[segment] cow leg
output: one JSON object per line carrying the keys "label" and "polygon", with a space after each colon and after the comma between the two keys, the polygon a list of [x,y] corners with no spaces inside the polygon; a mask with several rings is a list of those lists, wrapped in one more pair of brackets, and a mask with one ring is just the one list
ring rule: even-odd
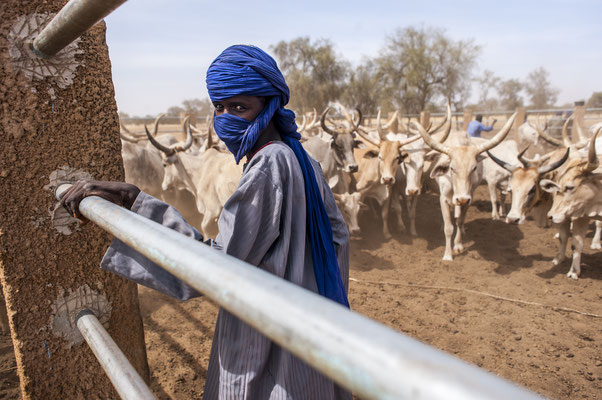
{"label": "cow leg", "polygon": [[505,206],[505,202],[506,194],[503,192],[505,191],[500,191],[499,209],[499,213],[500,217],[504,217],[506,214]]}
{"label": "cow leg", "polygon": [[495,220],[499,220],[500,216],[498,211],[497,198],[497,189],[495,183],[488,183],[488,187],[492,209],[492,219]]}
{"label": "cow leg", "polygon": [[568,273],[567,272],[567,277],[574,279],[578,279],[581,271],[580,265],[581,261],[581,256],[583,248],[584,240],[587,230],[589,223],[589,218],[585,217],[584,218],[580,218],[573,221],[572,244],[572,248],[573,250],[571,267]]}
{"label": "cow leg", "polygon": [[453,260],[452,245],[451,246],[452,236],[454,231],[454,227],[451,213],[450,208],[444,196],[440,196],[440,203],[441,209],[444,225],[444,230],[446,242],[445,252],[442,260],[451,261]]}
{"label": "cow leg", "polygon": [[390,233],[388,222],[389,215],[390,201],[390,195],[387,195],[387,196],[384,200],[381,206],[381,215],[383,222],[383,233],[385,240],[389,240],[392,237]]}
{"label": "cow leg", "polygon": [[559,225],[558,226],[558,231],[557,236],[558,234],[559,244],[558,253],[555,259],[552,261],[553,265],[558,265],[563,262],[566,258],[566,247],[570,233],[570,220],[567,220]]}
{"label": "cow leg", "polygon": [[416,208],[418,197],[418,195],[413,195],[415,196],[411,196],[408,200],[408,207],[410,223],[410,232],[412,236],[417,236],[416,225],[415,226],[416,212]]}
{"label": "cow leg", "polygon": [[602,229],[602,221],[595,221],[595,233],[591,243],[591,249],[602,249],[601,239]]}
{"label": "cow leg", "polygon": [[466,206],[461,206],[460,213],[459,217],[456,220],[456,226],[457,226],[455,239],[454,240],[454,254],[458,254],[464,251],[464,246],[463,248],[462,240],[464,232],[464,223],[467,212],[469,205],[464,205]]}
{"label": "cow leg", "polygon": [[403,209],[401,196],[399,196],[394,190],[390,202],[390,206],[395,216],[396,222],[398,229],[402,232],[406,230],[406,228],[402,217]]}

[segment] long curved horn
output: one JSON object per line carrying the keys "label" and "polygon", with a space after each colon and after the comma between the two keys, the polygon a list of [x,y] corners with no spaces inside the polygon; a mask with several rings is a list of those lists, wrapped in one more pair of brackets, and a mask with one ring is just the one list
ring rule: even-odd
{"label": "long curved horn", "polygon": [[178,145],[174,146],[174,150],[177,152],[183,152],[187,150],[192,146],[193,140],[192,133],[190,127],[190,116],[186,116],[183,123],[183,128],[186,131],[187,139],[183,146]]}
{"label": "long curved horn", "polygon": [[298,125],[297,130],[298,133],[302,133],[305,129],[307,125],[307,119],[305,115],[303,115],[302,124],[300,127]]}
{"label": "long curved horn", "polygon": [[138,139],[134,137],[123,132],[120,132],[120,135],[121,139],[127,142],[132,143],[137,143],[143,139]]}
{"label": "long curved horn", "polygon": [[522,164],[524,168],[530,168],[531,166],[531,162],[525,158],[524,157],[525,152],[527,151],[530,146],[530,144],[529,144],[519,153],[517,157],[518,159]]}
{"label": "long curved horn", "polygon": [[432,135],[433,134],[443,127],[447,121],[447,115],[438,125],[433,128],[428,130],[428,133]]}
{"label": "long curved horn", "polygon": [[433,138],[443,144],[448,138],[451,131],[452,123],[451,106],[449,102],[447,105],[447,113],[445,118],[443,122],[437,127],[429,132],[429,135],[433,135],[438,129],[439,131],[440,126],[444,126],[444,130],[442,132],[440,137],[436,136]]}
{"label": "long curved horn", "polygon": [[551,164],[538,167],[538,171],[539,175],[543,175],[552,171],[558,168],[568,159],[570,151],[570,148],[567,148],[567,149],[564,156],[559,160]]}
{"label": "long curved horn", "polygon": [[315,127],[317,122],[317,111],[314,107],[312,113],[312,119],[308,125],[307,124],[306,129],[311,129]]}
{"label": "long curved horn", "polygon": [[320,121],[321,126],[324,131],[334,137],[335,137],[339,134],[337,132],[331,129],[326,125],[325,120],[328,113],[331,109],[329,105],[324,111],[321,116]]}
{"label": "long curved horn", "polygon": [[209,117],[207,131],[208,129],[207,135],[207,139],[205,147],[207,151],[208,150],[214,146],[213,140],[214,124],[214,116],[212,113]]}
{"label": "long curved horn", "polygon": [[564,146],[568,147],[572,145],[573,144],[569,138],[568,133],[568,125],[570,121],[573,117],[573,115],[572,115],[567,118],[567,119],[563,125],[562,132],[562,137],[564,145]]}
{"label": "long curved horn", "polygon": [[375,142],[365,130],[360,127],[359,126],[356,130],[356,131],[360,137],[362,139],[369,144],[377,148],[377,149],[380,148],[380,142]]}
{"label": "long curved horn", "polygon": [[430,136],[428,134],[422,125],[412,120],[412,124],[416,130],[417,129],[426,144],[433,149],[445,154],[449,155],[450,148],[435,140]]}
{"label": "long curved horn", "polygon": [[477,146],[476,147],[479,154],[483,152],[491,149],[496,146],[503,141],[509,132],[517,116],[516,111],[508,120],[499,132],[492,138],[485,143]]}
{"label": "long curved horn", "polygon": [[339,104],[339,106],[341,106],[343,113],[347,121],[349,122],[350,126],[348,133],[352,133],[357,127],[354,120],[353,119],[349,114],[346,109],[346,108]]}
{"label": "long curved horn", "polygon": [[195,134],[203,135],[202,131],[194,126],[195,125],[190,124],[189,126],[192,132]]}
{"label": "long curved horn", "polygon": [[[448,103],[446,116],[444,119],[443,123],[438,126],[434,129],[426,133],[430,136],[435,132],[442,126],[445,125],[445,129],[442,133],[441,137],[433,137],[434,140],[442,144],[447,139],[451,130],[452,123],[451,114],[451,107]],[[421,134],[419,132],[413,136],[403,140],[399,140],[400,145],[403,146],[414,142],[422,138]],[[411,133],[417,132],[417,130],[410,128]],[[419,124],[419,122],[416,123]]]}
{"label": "long curved horn", "polygon": [[127,134],[131,134],[131,133],[125,126],[121,120],[120,118],[120,126],[124,133],[125,132]]}
{"label": "long curved horn", "polygon": [[586,172],[591,172],[598,168],[599,164],[598,158],[597,158],[595,145],[597,135],[598,135],[602,128],[598,128],[595,133],[592,137],[590,141],[590,145],[588,153],[588,160],[585,169]]}
{"label": "long curved horn", "polygon": [[518,167],[516,165],[512,165],[496,157],[488,150],[486,151],[489,157],[497,164],[511,173]]}
{"label": "long curved horn", "polygon": [[163,152],[168,156],[175,154],[175,150],[169,147],[163,145],[156,140],[151,134],[148,129],[146,125],[145,126],[145,130],[147,137],[151,144],[159,150]]}
{"label": "long curved horn", "polygon": [[383,128],[381,124],[381,111],[379,108],[377,115],[377,131],[380,139],[382,140],[386,140],[386,135]]}
{"label": "long curved horn", "polygon": [[545,132],[545,131],[540,129],[539,125],[534,125],[529,122],[528,121],[529,126],[536,130],[537,134],[543,139],[547,142],[555,146],[560,147],[564,147],[564,146],[563,142],[559,141],[558,139],[554,138],[546,133]]}
{"label": "long curved horn", "polygon": [[[165,115],[166,114],[159,114],[156,118],[154,122],[154,127],[152,136],[156,136],[158,132],[158,127],[161,120]],[[145,127],[146,129],[146,124]]]}
{"label": "long curved horn", "polygon": [[355,107],[354,110],[356,111],[357,115],[357,123],[355,123],[355,128],[358,128],[361,124],[363,119],[363,115],[359,107]]}
{"label": "long curved horn", "polygon": [[387,122],[383,128],[385,129],[389,129],[397,120],[397,119],[399,112],[400,111],[396,110],[395,111],[393,115],[389,121]]}

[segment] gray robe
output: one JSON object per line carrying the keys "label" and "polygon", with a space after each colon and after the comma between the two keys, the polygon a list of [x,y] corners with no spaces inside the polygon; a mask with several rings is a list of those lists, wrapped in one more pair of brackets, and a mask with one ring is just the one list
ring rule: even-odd
{"label": "gray robe", "polygon": [[[317,293],[310,246],[306,236],[306,215],[304,181],[300,166],[292,150],[283,142],[275,142],[258,151],[246,167],[237,190],[226,203],[218,223],[220,232],[215,241],[207,241],[211,246]],[[212,345],[204,396],[205,400],[224,399],[351,399],[350,393],[342,389],[329,379],[228,312],[220,308]],[[101,267],[144,285],[183,300],[200,295],[197,291],[115,238],[102,261]],[[312,159],[312,163],[330,221],[342,279],[347,291],[349,266],[349,238],[346,225],[318,163]],[[132,211],[199,241],[203,240],[202,234],[186,223],[175,209],[145,193],[141,192],[132,207]]]}

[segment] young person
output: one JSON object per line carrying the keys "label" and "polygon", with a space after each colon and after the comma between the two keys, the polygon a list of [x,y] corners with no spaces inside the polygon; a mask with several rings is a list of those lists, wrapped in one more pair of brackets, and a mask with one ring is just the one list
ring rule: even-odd
{"label": "young person", "polygon": [[[275,60],[255,46],[236,45],[228,48],[214,60],[208,70],[206,81],[210,97],[215,107],[214,127],[217,134],[233,154],[237,163],[246,157],[246,165],[238,188],[225,205],[218,223],[219,233],[216,239],[204,243],[348,307],[347,295],[349,258],[348,230],[317,162],[309,157],[300,144],[293,112],[284,108],[289,99],[289,90]],[[351,399],[351,395],[332,381],[225,310],[220,309],[214,335],[204,395],[204,399]],[[79,181],[64,193],[61,201],[70,212],[80,216],[78,206],[85,196],[97,195],[200,241],[205,240],[198,231],[186,223],[175,209],[129,184],[117,182],[89,182]],[[102,261],[100,267],[183,300],[201,295],[192,288],[115,238]]]}

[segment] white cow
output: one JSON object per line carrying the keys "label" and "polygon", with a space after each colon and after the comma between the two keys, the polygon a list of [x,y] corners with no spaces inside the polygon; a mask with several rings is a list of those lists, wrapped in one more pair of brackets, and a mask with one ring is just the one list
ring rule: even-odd
{"label": "white cow", "polygon": [[[485,158],[482,153],[498,145],[507,135],[516,117],[516,113],[509,118],[504,126],[493,138],[477,144],[472,143],[466,135],[451,137],[446,145],[433,139],[421,125],[414,123],[414,127],[419,130],[426,144],[433,149],[439,151],[442,155],[431,173],[431,177],[436,178],[440,192],[440,202],[444,225],[446,244],[443,260],[453,260],[453,253],[457,254],[463,251],[462,236],[464,229],[464,221],[476,187],[482,179],[482,165],[481,161]],[[457,226],[453,249],[451,242],[454,229],[450,207],[453,208]]]}
{"label": "white cow", "polygon": [[577,279],[581,270],[581,256],[585,235],[591,218],[602,221],[602,170],[596,151],[595,141],[600,129],[598,129],[591,139],[587,157],[572,159],[555,182],[546,178],[540,182],[541,187],[548,192],[554,194],[553,204],[547,216],[555,223],[567,226],[572,222],[572,233],[573,253],[571,267],[567,274],[568,278]]}

